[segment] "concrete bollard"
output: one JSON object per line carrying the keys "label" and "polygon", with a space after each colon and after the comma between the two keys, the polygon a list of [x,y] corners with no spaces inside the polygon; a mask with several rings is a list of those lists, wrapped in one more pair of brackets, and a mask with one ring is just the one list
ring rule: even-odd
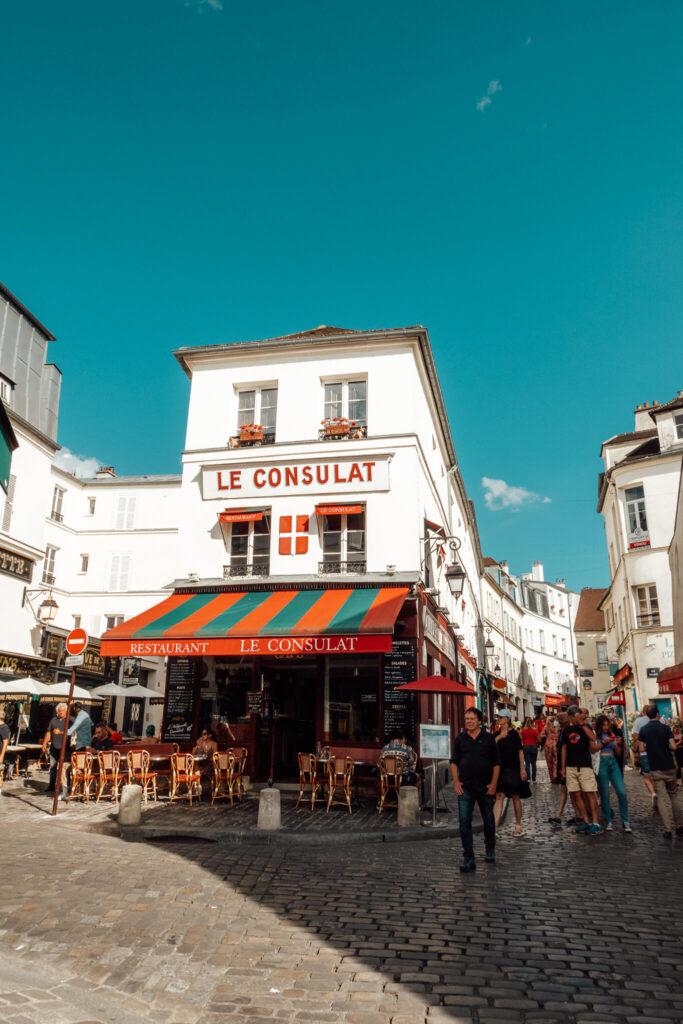
{"label": "concrete bollard", "polygon": [[397,821],[398,825],[404,827],[417,825],[419,822],[419,807],[418,790],[416,786],[402,786],[398,795],[398,802]]}
{"label": "concrete bollard", "polygon": [[138,785],[125,784],[122,789],[118,813],[118,821],[120,825],[135,825],[141,823],[142,791],[142,787]]}
{"label": "concrete bollard", "polygon": [[275,788],[263,788],[259,794],[259,804],[257,824],[257,828],[261,830],[278,830],[281,826],[281,808],[280,791]]}

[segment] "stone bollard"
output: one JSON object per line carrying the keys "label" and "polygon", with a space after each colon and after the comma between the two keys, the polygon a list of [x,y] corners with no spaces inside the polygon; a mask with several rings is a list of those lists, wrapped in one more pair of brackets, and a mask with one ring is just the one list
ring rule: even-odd
{"label": "stone bollard", "polygon": [[259,806],[258,813],[257,828],[261,830],[278,830],[281,826],[281,810],[280,791],[275,788],[263,788],[259,794]]}
{"label": "stone bollard", "polygon": [[397,822],[400,827],[413,826],[419,824],[419,809],[418,788],[415,786],[406,786],[400,788],[398,796],[398,801]]}
{"label": "stone bollard", "polygon": [[141,819],[142,795],[142,787],[138,785],[125,784],[122,789],[118,813],[118,821],[120,825],[135,825],[140,823]]}

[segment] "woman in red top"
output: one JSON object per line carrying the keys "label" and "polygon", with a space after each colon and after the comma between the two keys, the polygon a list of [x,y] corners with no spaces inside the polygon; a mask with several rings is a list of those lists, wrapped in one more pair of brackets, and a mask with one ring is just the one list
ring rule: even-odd
{"label": "woman in red top", "polygon": [[524,760],[528,779],[534,783],[536,780],[537,759],[538,745],[538,733],[530,717],[527,717],[520,732],[523,746]]}

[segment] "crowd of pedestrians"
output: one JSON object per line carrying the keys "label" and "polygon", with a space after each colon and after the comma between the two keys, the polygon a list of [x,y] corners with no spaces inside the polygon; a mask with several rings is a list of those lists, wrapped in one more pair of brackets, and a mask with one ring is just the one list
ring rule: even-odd
{"label": "crowd of pedestrians", "polygon": [[[525,836],[522,801],[533,795],[539,749],[543,750],[551,782],[558,787],[558,812],[548,820],[553,826],[561,825],[567,801],[571,801],[574,817],[568,822],[576,832],[592,838],[614,830],[615,814],[611,802],[613,790],[623,832],[632,833],[624,772],[629,767],[623,722],[614,714],[599,714],[592,719],[587,709],[574,705],[558,714],[514,723],[509,709],[497,710],[493,731],[486,731],[481,710],[469,708],[465,714],[465,728],[455,739],[451,761],[454,788],[457,795],[463,859],[460,869],[463,873],[476,870],[472,822],[475,805],[482,816],[486,862],[495,862],[496,835],[502,820],[506,797],[511,801],[514,817],[513,838]],[[680,769],[683,764],[683,739],[680,728],[661,722],[658,709],[653,705],[645,707],[631,729],[634,765],[640,772],[662,821],[664,840],[683,836],[683,792]]]}

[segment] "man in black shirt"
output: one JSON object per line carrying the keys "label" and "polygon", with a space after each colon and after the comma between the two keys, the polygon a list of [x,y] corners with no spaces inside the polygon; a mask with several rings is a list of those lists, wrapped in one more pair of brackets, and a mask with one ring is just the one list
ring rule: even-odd
{"label": "man in black shirt", "polygon": [[463,861],[459,870],[464,873],[476,870],[473,845],[472,819],[475,802],[479,807],[483,822],[486,854],[485,860],[490,863],[495,860],[495,827],[493,809],[498,778],[500,771],[500,761],[496,743],[492,735],[482,728],[482,712],[476,708],[469,708],[465,714],[465,729],[455,739],[451,761],[451,769],[458,801],[460,832],[463,849]]}
{"label": "man in black shirt", "polygon": [[[54,792],[56,785],[58,764],[67,726],[66,719],[67,704],[59,703],[56,708],[56,713],[50,722],[43,741],[42,748],[44,754],[47,750],[49,743],[50,766],[49,783],[48,788],[43,792]],[[66,796],[67,789],[66,773],[69,761],[65,758],[60,782],[62,799]]]}
{"label": "man in black shirt", "polygon": [[598,787],[592,764],[592,754],[599,752],[600,746],[588,721],[589,716],[587,709],[572,705],[567,711],[570,723],[563,731],[560,742],[561,756],[560,777],[564,780],[576,814],[583,821],[576,827],[575,832],[595,836],[601,834],[603,830],[599,823],[599,816],[597,798]]}
{"label": "man in black shirt", "polygon": [[641,727],[638,736],[639,746],[646,751],[657,798],[657,807],[664,826],[664,839],[671,839],[675,828],[677,836],[683,836],[683,792],[679,786],[676,774],[676,763],[674,758],[675,742],[671,728],[659,721],[659,711],[655,705],[649,705],[646,712],[649,720],[647,724]]}
{"label": "man in black shirt", "polygon": [[90,752],[95,754],[100,751],[110,751],[114,749],[114,745],[112,740],[104,723],[99,723],[95,728],[95,734],[90,744],[86,749]]}

